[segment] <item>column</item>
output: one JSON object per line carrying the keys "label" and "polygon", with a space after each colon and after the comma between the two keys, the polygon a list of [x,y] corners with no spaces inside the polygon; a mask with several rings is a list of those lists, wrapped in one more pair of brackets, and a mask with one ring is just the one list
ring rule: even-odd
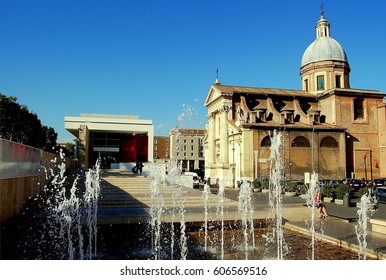
{"label": "column", "polygon": [[208,159],[208,166],[211,166],[214,162],[215,164],[215,114],[211,114],[213,113],[209,114],[208,115]]}
{"label": "column", "polygon": [[220,159],[221,163],[229,163],[229,154],[228,143],[227,124],[227,115],[229,110],[229,106],[225,106],[221,109],[220,114]]}

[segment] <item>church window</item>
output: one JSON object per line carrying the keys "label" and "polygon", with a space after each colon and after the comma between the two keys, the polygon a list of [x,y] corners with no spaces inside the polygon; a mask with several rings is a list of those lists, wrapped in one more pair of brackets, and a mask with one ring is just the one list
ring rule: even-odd
{"label": "church window", "polygon": [[307,91],[309,90],[308,83],[308,79],[305,79],[304,82],[304,90]]}
{"label": "church window", "polygon": [[358,98],[354,100],[354,120],[361,119],[365,118],[364,117],[364,102],[362,98]]}
{"label": "church window", "polygon": [[333,137],[327,136],[328,137],[324,137],[321,142],[320,146],[323,147],[332,148],[336,148],[338,147],[338,143]]}
{"label": "church window", "polygon": [[293,123],[293,113],[288,113],[287,115],[286,113],[286,118],[289,123]]}
{"label": "church window", "polygon": [[336,75],[335,78],[335,84],[336,88],[341,88],[341,75]]}
{"label": "church window", "polygon": [[324,80],[324,75],[319,75],[321,76],[317,76],[317,90],[323,90],[325,89]]}
{"label": "church window", "polygon": [[302,136],[299,136],[295,138],[292,142],[292,147],[310,147],[310,143],[309,143],[308,139]]}
{"label": "church window", "polygon": [[266,115],[265,117],[265,112],[264,111],[260,111],[259,114],[259,118],[261,121],[265,121]]}
{"label": "church window", "polygon": [[313,122],[316,124],[320,123],[320,116],[315,114],[313,118]]}
{"label": "church window", "polygon": [[271,145],[271,143],[270,136],[266,136],[262,139],[261,144],[260,146],[263,147],[270,147]]}

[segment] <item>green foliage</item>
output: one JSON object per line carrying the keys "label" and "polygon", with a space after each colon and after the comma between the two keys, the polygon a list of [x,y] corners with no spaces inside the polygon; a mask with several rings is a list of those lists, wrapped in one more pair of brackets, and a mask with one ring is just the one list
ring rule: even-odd
{"label": "green foliage", "polygon": [[254,179],[254,181],[252,183],[253,188],[256,189],[261,188],[261,181],[257,179]]}
{"label": "green foliage", "polygon": [[261,187],[264,189],[269,189],[269,181],[267,180],[261,182]]}
{"label": "green foliage", "polygon": [[27,145],[52,152],[57,152],[58,148],[56,142],[57,138],[57,134],[53,128],[42,125],[40,120],[36,114],[29,111],[27,106],[18,104],[16,97],[9,97],[0,93],[0,137],[11,141]]}
{"label": "green foliage", "polygon": [[369,193],[369,189],[367,187],[363,187],[359,189],[357,193],[358,197],[361,198],[364,194],[368,194]]}
{"label": "green foliage", "polygon": [[352,191],[350,187],[344,184],[342,184],[338,185],[335,189],[336,199],[343,199],[344,195],[347,193],[351,194]]}
{"label": "green foliage", "polygon": [[333,189],[333,185],[331,184],[325,184],[321,189],[320,194],[321,192],[322,197],[330,197],[331,195],[331,193]]}
{"label": "green foliage", "polygon": [[297,188],[297,184],[294,182],[286,182],[284,188],[286,192],[295,192]]}
{"label": "green foliage", "polygon": [[300,185],[299,187],[302,194],[306,194],[307,193],[309,188],[309,184],[304,184],[306,185]]}

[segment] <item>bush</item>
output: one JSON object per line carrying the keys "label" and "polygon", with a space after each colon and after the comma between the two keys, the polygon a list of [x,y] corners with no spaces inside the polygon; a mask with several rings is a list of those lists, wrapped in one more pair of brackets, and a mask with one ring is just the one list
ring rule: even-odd
{"label": "bush", "polygon": [[358,197],[360,198],[365,194],[369,193],[370,190],[366,187],[363,187],[359,189],[357,193]]}
{"label": "bush", "polygon": [[252,185],[254,189],[258,189],[261,188],[261,184],[262,185],[260,180],[256,179],[252,182]]}
{"label": "bush", "polygon": [[350,187],[344,184],[342,184],[338,185],[335,189],[336,199],[343,199],[344,195],[347,193],[349,193],[351,197],[352,193],[352,191]]}
{"label": "bush", "polygon": [[333,185],[329,184],[325,184],[321,189],[320,192],[323,198],[324,197],[331,197],[331,192],[334,190]]}
{"label": "bush", "polygon": [[286,192],[295,192],[297,189],[297,184],[294,182],[286,182],[284,188]]}
{"label": "bush", "polygon": [[301,194],[306,194],[307,193],[309,188],[309,184],[304,184],[306,185],[300,185],[299,188],[301,192]]}
{"label": "bush", "polygon": [[261,183],[261,187],[264,189],[269,189],[269,182],[270,181],[266,180],[262,182]]}

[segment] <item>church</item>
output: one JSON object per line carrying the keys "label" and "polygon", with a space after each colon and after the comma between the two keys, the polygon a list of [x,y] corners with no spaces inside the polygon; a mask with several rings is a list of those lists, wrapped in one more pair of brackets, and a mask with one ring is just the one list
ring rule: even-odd
{"label": "church", "polygon": [[316,38],[306,49],[301,59],[300,75],[301,79],[301,90],[294,90],[226,85],[221,84],[217,78],[209,90],[205,102],[208,121],[204,142],[205,162],[205,175],[212,181],[221,180],[226,187],[235,187],[238,180],[269,179],[271,137],[275,130],[281,133],[282,180],[304,180],[306,175],[314,172],[318,173],[320,179],[364,178],[368,180],[386,176],[386,94],[376,90],[350,89],[350,66],[345,52],[342,46],[330,36],[330,25],[322,11],[316,26]]}

